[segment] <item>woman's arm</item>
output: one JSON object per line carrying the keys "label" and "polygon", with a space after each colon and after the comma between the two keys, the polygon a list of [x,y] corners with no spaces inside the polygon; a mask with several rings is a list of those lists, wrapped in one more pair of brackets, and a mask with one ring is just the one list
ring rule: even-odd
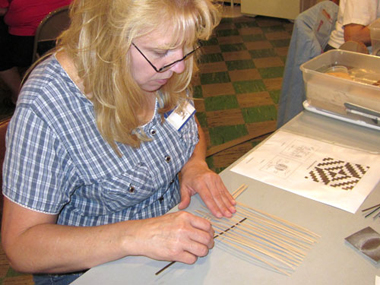
{"label": "woman's arm", "polygon": [[198,125],[199,141],[192,156],[182,169],[181,174],[181,201],[179,205],[179,209],[183,209],[188,206],[192,195],[198,193],[212,213],[217,217],[231,217],[234,212],[236,211],[234,205],[237,204],[226,188],[219,175],[210,170],[205,160],[206,156],[206,142],[204,134],[198,120],[196,119]]}
{"label": "woman's arm", "polygon": [[4,16],[6,14],[7,10],[7,8],[1,8],[0,6],[0,16]]}
{"label": "woman's arm", "polygon": [[194,263],[198,257],[207,255],[208,250],[214,246],[213,237],[214,233],[209,221],[183,211],[151,219],[121,222],[108,225],[92,227],[76,227],[56,225],[57,216],[42,213],[27,209],[5,198],[1,234],[3,247],[12,267],[17,271],[32,273],[59,273],[80,271],[107,262],[127,256],[134,256],[141,255],[160,260],[177,261],[188,263]]}
{"label": "woman's arm", "polygon": [[9,5],[10,1],[8,0],[0,0],[0,16],[4,16],[8,10]]}
{"label": "woman's arm", "polygon": [[371,44],[370,31],[368,26],[365,26],[357,24],[349,24],[344,26],[344,38],[345,42],[350,41],[363,42],[366,46],[370,46]]}

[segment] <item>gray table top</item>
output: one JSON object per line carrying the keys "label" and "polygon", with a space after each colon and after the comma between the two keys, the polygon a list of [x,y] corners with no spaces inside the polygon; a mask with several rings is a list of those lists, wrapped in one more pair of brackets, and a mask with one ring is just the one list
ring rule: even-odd
{"label": "gray table top", "polygon": [[[380,203],[380,182],[374,189],[354,215],[350,213],[294,194],[235,173],[230,171],[231,166],[220,174],[228,189],[232,192],[243,184],[248,184],[248,189],[237,199],[252,207],[264,211],[301,226],[305,227],[321,236],[316,244],[312,246],[306,257],[290,276],[286,276],[250,260],[246,260],[237,254],[221,247],[216,244],[207,257],[201,258],[193,265],[188,265],[176,263],[158,276],[154,274],[168,263],[149,259],[144,257],[128,257],[92,268],[73,284],[218,284],[330,284],[375,284],[375,278],[380,275],[380,265],[376,263],[355,249],[345,241],[346,237],[368,226],[380,233],[380,218],[374,219],[370,217],[366,218],[360,210]],[[304,112],[283,127],[283,129],[310,137],[339,143],[343,145],[360,148],[374,152],[380,153],[380,131],[349,124],[308,112]],[[202,203],[196,195],[188,209],[193,211],[199,208]]]}

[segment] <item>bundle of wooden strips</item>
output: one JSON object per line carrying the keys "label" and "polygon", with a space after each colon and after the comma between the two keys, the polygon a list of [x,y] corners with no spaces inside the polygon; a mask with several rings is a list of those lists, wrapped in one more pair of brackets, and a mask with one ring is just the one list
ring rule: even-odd
{"label": "bundle of wooden strips", "polygon": [[241,186],[232,193],[232,195],[235,199],[246,190],[248,186],[244,184],[241,185]]}
{"label": "bundle of wooden strips", "polygon": [[[236,207],[237,211],[232,218],[228,219],[227,218],[217,219],[205,207],[201,210],[196,211],[197,214],[211,221],[216,233],[215,238],[221,246],[225,246],[245,256],[254,261],[267,266],[273,270],[286,275],[290,275],[306,256],[307,252],[318,239],[318,235],[304,228],[280,218],[250,207],[239,202],[238,201]],[[232,194],[235,199],[247,189],[247,185],[242,185],[237,189]],[[176,262],[171,262],[155,274],[157,275]]]}
{"label": "bundle of wooden strips", "polygon": [[[228,247],[243,253],[250,258],[266,265],[278,272],[288,275],[302,262],[311,246],[318,241],[319,236],[305,228],[259,210],[254,209],[248,206],[238,202],[236,207],[238,212],[230,219],[217,219],[210,214],[205,208],[204,211],[197,211],[197,213],[210,220],[217,234],[219,242]],[[243,185],[232,194],[235,198],[242,193],[247,187]]]}

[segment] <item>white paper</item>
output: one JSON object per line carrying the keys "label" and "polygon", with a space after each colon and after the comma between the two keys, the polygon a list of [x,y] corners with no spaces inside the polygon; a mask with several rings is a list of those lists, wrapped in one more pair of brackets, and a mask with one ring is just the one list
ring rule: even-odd
{"label": "white paper", "polygon": [[283,131],[279,131],[230,170],[234,172],[297,194],[350,212],[354,214],[379,181],[380,175],[380,156],[362,151],[320,141]]}

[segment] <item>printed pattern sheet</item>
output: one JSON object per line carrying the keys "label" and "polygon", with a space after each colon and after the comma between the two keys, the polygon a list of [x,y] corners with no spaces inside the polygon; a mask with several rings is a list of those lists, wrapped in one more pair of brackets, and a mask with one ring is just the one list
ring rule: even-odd
{"label": "printed pattern sheet", "polygon": [[354,214],[379,181],[380,175],[380,155],[368,153],[360,150],[348,148],[330,143],[320,141],[283,131],[279,131],[230,170],[232,171],[300,195],[350,212]]}

